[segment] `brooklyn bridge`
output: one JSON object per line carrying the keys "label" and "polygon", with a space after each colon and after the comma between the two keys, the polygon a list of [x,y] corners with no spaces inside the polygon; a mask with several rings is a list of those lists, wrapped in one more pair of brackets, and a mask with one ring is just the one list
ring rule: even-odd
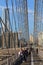
{"label": "brooklyn bridge", "polygon": [[[28,10],[29,6],[29,2],[31,1],[27,0],[0,0],[0,65],[43,65],[43,0],[33,0],[34,2],[34,6],[33,17],[30,17],[33,18],[34,16],[34,21],[33,23],[32,19],[30,20],[29,14],[30,15],[31,14],[32,15],[31,9],[29,12]],[[30,2],[30,7],[32,5]],[[29,23],[32,21],[32,24],[31,24]],[[34,24],[33,27],[33,28],[31,26],[33,26],[31,25]],[[30,26],[32,28],[30,29]],[[33,29],[32,33],[31,31]]]}

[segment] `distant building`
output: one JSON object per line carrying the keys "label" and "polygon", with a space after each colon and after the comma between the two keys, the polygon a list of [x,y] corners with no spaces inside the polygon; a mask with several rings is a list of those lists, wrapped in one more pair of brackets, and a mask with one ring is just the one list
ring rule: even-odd
{"label": "distant building", "polygon": [[0,20],[0,36],[2,33],[2,24]]}
{"label": "distant building", "polygon": [[31,33],[30,38],[30,43],[33,43],[33,35]]}
{"label": "distant building", "polygon": [[2,45],[2,36],[0,34],[0,48]]}
{"label": "distant building", "polygon": [[1,34],[1,27],[0,29],[0,36]]}
{"label": "distant building", "polygon": [[39,32],[41,33],[38,33],[38,45],[43,46],[43,32]]}
{"label": "distant building", "polygon": [[0,37],[1,39],[0,38],[1,43],[0,41],[1,44],[1,47],[4,48],[13,48],[18,46],[18,33],[9,32],[11,33],[7,32],[1,35],[3,36]]}

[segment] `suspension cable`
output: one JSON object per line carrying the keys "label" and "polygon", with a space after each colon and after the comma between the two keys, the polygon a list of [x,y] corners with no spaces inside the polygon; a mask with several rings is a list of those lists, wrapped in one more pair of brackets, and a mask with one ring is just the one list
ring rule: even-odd
{"label": "suspension cable", "polygon": [[17,32],[16,21],[14,11],[14,0],[11,0],[12,6],[12,14],[14,18],[15,28],[16,33]]}

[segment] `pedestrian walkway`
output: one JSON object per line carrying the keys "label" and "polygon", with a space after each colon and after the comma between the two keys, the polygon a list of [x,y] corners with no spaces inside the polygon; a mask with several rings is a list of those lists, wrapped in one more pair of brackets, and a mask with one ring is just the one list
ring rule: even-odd
{"label": "pedestrian walkway", "polygon": [[[33,62],[31,59],[31,54],[29,57],[28,55],[27,62],[24,62],[20,65],[34,65],[32,64],[37,65],[43,65],[43,61],[38,54],[34,51],[32,51],[33,58]],[[34,64],[31,63],[32,61],[33,63]]]}
{"label": "pedestrian walkway", "polygon": [[26,62],[24,62],[20,65],[31,65],[31,55],[29,55]]}
{"label": "pedestrian walkway", "polygon": [[34,65],[43,65],[43,62],[40,57],[37,53],[36,54],[34,50],[33,53],[33,59]]}
{"label": "pedestrian walkway", "polygon": [[[21,57],[19,59],[17,59],[17,61],[16,61],[17,63],[13,65],[43,65],[43,61],[40,57],[34,50],[32,50],[30,55],[28,55],[27,60],[25,61],[22,60],[23,59],[23,57]],[[21,60],[22,60],[22,61]],[[17,61],[18,61],[18,62]]]}

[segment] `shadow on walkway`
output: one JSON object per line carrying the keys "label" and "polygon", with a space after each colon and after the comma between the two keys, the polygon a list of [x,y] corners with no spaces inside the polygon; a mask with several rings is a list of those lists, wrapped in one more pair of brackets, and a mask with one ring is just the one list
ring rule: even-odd
{"label": "shadow on walkway", "polygon": [[33,52],[33,57],[34,61],[33,59],[34,65],[43,65],[43,62],[39,56],[34,50]]}

